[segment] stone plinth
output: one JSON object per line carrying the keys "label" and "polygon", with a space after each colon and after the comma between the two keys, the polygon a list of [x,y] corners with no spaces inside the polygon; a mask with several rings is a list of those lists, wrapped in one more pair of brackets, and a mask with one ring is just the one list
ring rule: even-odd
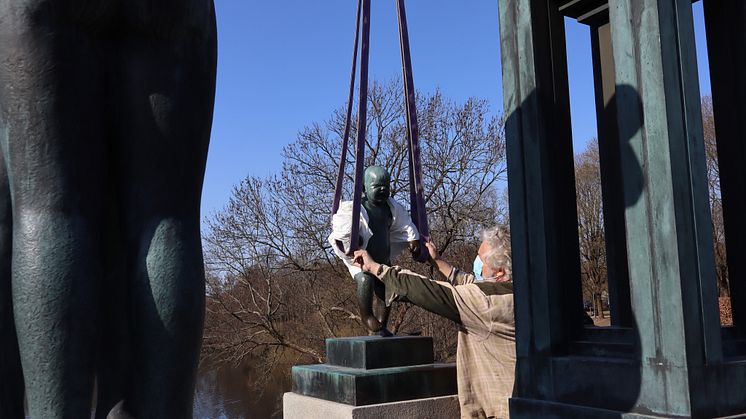
{"label": "stone plinth", "polygon": [[293,392],[309,396],[356,406],[428,397],[456,394],[456,373],[455,364],[437,364],[384,368],[372,370],[357,369],[322,364],[318,365],[298,366],[292,368]]}
{"label": "stone plinth", "polygon": [[327,340],[327,363],[292,367],[293,393],[315,399],[320,399],[348,406],[367,406],[419,399],[428,399],[455,395],[457,392],[455,364],[433,364],[432,337],[392,337],[386,338],[365,336]]}
{"label": "stone plinth", "polygon": [[432,338],[415,336],[409,337],[398,337],[384,338],[372,336],[358,337],[327,339],[326,348],[327,364],[337,366],[364,369],[373,369],[417,365],[432,364],[434,360]]}
{"label": "stone plinth", "polygon": [[458,419],[460,415],[458,399],[456,395],[420,399],[362,406],[353,406],[286,392],[283,398],[283,419],[313,418],[334,419],[379,419],[383,418],[430,419]]}

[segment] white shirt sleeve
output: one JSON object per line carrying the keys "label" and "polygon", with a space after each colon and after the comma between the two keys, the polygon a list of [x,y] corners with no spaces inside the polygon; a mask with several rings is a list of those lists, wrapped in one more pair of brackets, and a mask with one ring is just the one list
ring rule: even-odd
{"label": "white shirt sleeve", "polygon": [[393,199],[389,199],[389,202],[393,210],[392,213],[393,217],[390,235],[392,241],[405,242],[414,241],[419,239],[419,233],[410,216],[409,212],[400,204]]}
{"label": "white shirt sleeve", "polygon": [[[338,246],[337,241],[341,242],[344,249],[349,249],[351,238],[352,210],[352,201],[342,201],[337,212],[332,218],[332,231],[328,238],[330,244],[335,255],[341,259],[348,269],[353,277],[356,273],[362,272],[360,268],[353,265],[351,257],[346,255]],[[361,237],[366,242],[364,233],[361,228]]]}

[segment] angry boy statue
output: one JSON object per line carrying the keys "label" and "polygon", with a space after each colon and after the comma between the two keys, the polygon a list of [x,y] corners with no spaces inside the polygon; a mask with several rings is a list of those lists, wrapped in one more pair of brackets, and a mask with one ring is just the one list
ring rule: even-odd
{"label": "angry boy statue", "polygon": [[[371,166],[364,171],[364,195],[362,199],[359,230],[360,249],[366,249],[376,262],[390,266],[392,261],[408,247],[414,256],[419,250],[419,234],[406,209],[400,204],[390,197],[390,175],[383,167]],[[352,258],[339,249],[336,242],[342,242],[344,249],[349,249],[351,239],[352,201],[345,201],[340,204],[339,209],[332,219],[332,232],[328,239],[336,255],[344,262],[357,285],[357,295],[359,311],[362,322],[371,334],[378,334],[385,337],[393,335],[386,327],[390,309],[385,302],[385,286],[371,274],[363,271],[353,264]]]}

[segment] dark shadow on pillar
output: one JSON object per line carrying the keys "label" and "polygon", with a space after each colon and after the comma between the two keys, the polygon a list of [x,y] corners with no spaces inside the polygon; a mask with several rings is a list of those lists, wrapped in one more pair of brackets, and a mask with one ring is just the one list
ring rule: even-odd
{"label": "dark shadow on pillar", "polygon": [[599,156],[601,171],[601,178],[608,286],[611,326],[631,327],[633,323],[631,311],[625,223],[624,218],[624,202],[621,167],[621,147],[619,139],[615,93],[616,87],[614,59],[612,50],[610,24],[608,18],[602,23],[590,26],[593,63]]}
{"label": "dark shadow on pillar", "polygon": [[[544,320],[549,313],[566,312],[555,308],[566,304],[564,292],[553,292],[559,289],[579,289],[580,276],[564,273],[559,261],[578,250],[577,236],[559,234],[555,222],[566,223],[568,215],[563,209],[570,203],[576,205],[575,197],[560,193],[563,185],[574,184],[574,172],[557,172],[558,168],[574,157],[555,152],[556,143],[562,139],[546,127],[536,126],[549,116],[542,114],[542,101],[548,101],[533,91],[508,117],[506,122],[511,224],[513,247],[517,349],[517,360],[514,393],[511,403],[511,416],[522,418],[556,414],[569,409],[558,417],[596,417],[602,409],[611,417],[621,417],[619,412],[628,412],[635,407],[641,388],[641,367],[638,329],[630,308],[624,313],[631,321],[629,328],[585,328],[572,316],[552,320],[552,334],[564,337],[550,348],[537,346],[537,334],[546,333]],[[624,189],[608,192],[619,194],[620,212],[633,205],[642,197],[645,184],[643,170],[629,143],[639,132],[643,121],[641,99],[636,90],[629,85],[618,85],[606,111],[616,115],[616,106],[639,110],[633,113],[625,112],[626,119],[619,121],[618,153],[621,175],[619,180]],[[576,311],[580,313],[583,305],[577,304]],[[545,252],[546,259],[536,258]]]}

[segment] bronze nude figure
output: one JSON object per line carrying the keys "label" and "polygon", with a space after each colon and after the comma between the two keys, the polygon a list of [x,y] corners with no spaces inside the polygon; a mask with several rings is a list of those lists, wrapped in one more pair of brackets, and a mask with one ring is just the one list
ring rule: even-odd
{"label": "bronze nude figure", "polygon": [[[30,417],[35,418],[89,418],[95,379],[98,390],[96,417],[191,417],[192,399],[204,317],[204,272],[201,249],[199,205],[212,119],[216,69],[216,31],[213,0],[0,0],[0,147],[9,187],[2,203],[11,213],[2,227],[12,225],[12,252],[8,274],[0,276],[0,309],[11,302]],[[0,375],[18,368],[0,365]],[[4,391],[0,401],[18,389]],[[0,323],[9,321],[0,312]]]}

